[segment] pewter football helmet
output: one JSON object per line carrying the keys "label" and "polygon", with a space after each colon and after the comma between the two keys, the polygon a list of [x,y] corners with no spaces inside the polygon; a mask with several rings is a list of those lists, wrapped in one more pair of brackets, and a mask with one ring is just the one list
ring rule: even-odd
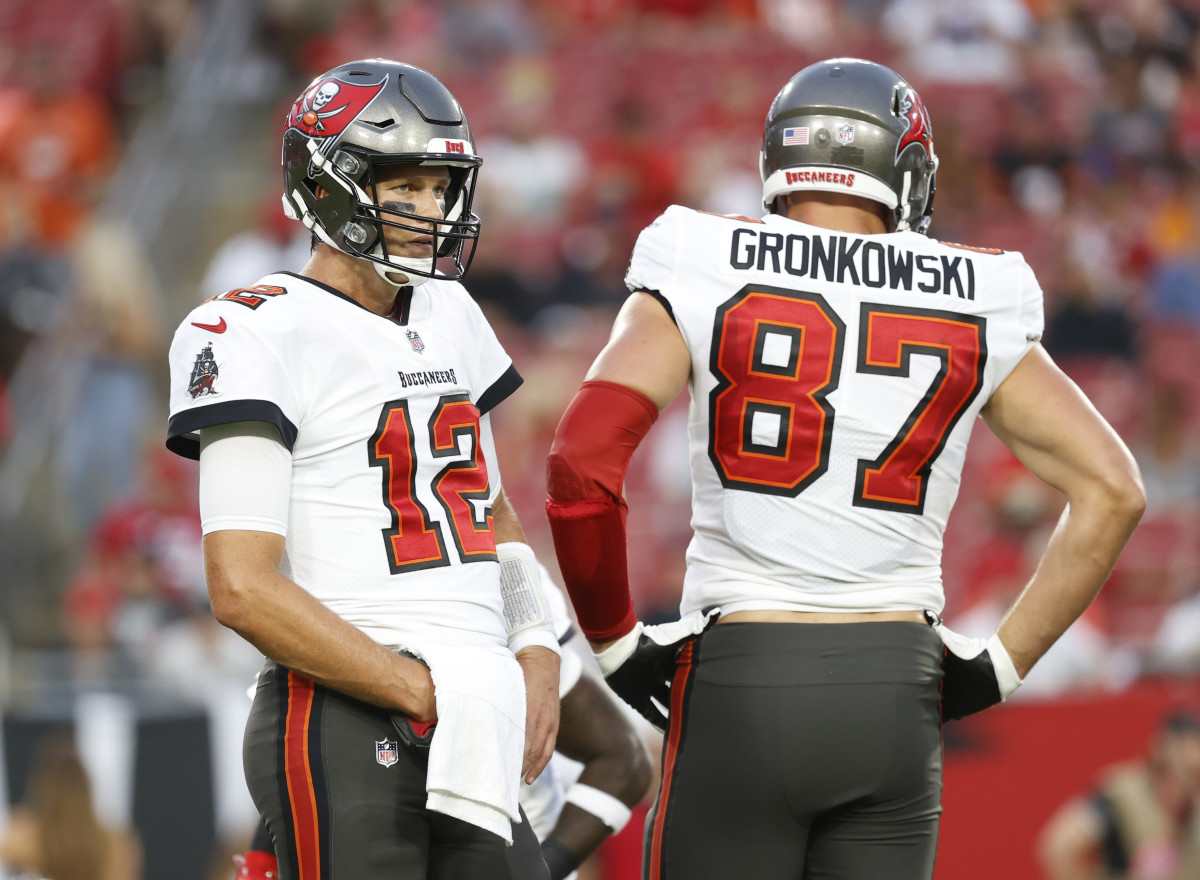
{"label": "pewter football helmet", "polygon": [[[437,275],[455,280],[464,276],[469,266],[481,222],[472,210],[477,167],[481,165],[466,118],[456,99],[436,77],[421,68],[379,58],[343,64],[316,78],[297,99],[287,117],[282,153],[285,176],[284,212],[291,218],[301,220],[322,242],[352,256],[373,262],[380,275],[393,284],[419,285],[435,275],[436,258],[450,258],[454,269]],[[429,228],[429,218],[376,205],[375,183],[380,165],[408,163],[446,167],[451,181],[446,193],[443,219]],[[389,254],[383,231],[386,225],[433,237],[433,257],[416,259]],[[318,198],[317,185],[328,191]],[[464,259],[464,248],[470,242],[472,246]]]}
{"label": "pewter football helmet", "polygon": [[774,99],[766,118],[760,163],[764,206],[768,212],[777,212],[776,198],[783,194],[807,189],[851,194],[874,200],[892,208],[892,229],[925,233],[930,225],[938,159],[934,151],[929,114],[915,90],[893,70],[873,62],[848,57],[817,62],[794,75]]}

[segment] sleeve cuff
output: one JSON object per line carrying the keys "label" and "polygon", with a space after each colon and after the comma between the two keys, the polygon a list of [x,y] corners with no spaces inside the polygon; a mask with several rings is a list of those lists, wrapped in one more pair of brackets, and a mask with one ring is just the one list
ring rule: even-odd
{"label": "sleeve cuff", "polygon": [[481,416],[487,413],[497,405],[502,402],[514,392],[524,381],[514,365],[510,364],[509,368],[482,394],[476,402],[476,406]]}
{"label": "sleeve cuff", "polygon": [[170,416],[166,445],[169,450],[185,458],[199,461],[200,447],[198,433],[201,429],[234,422],[253,421],[265,422],[276,427],[281,441],[288,451],[292,451],[299,431],[276,403],[265,400],[234,400],[181,411]]}

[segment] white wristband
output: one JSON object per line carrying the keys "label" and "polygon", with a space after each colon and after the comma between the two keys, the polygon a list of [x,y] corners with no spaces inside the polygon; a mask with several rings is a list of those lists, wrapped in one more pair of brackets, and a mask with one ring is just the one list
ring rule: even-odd
{"label": "white wristband", "polygon": [[546,648],[561,657],[563,653],[563,649],[550,629],[541,627],[522,630],[510,636],[508,642],[509,651],[515,655],[525,648],[533,646],[540,646]]}
{"label": "white wristband", "polygon": [[561,653],[554,630],[549,606],[539,586],[540,572],[535,555],[529,545],[519,542],[504,542],[497,545],[497,558],[501,568],[501,590],[506,631],[510,649],[514,654],[522,648],[534,644],[546,647],[557,653]]}
{"label": "white wristband", "polygon": [[614,796],[594,787],[577,782],[568,789],[565,796],[566,801],[575,805],[597,817],[615,834],[621,831],[632,816],[632,810]]}
{"label": "white wristband", "polygon": [[1019,677],[1012,659],[997,632],[988,640],[987,649],[992,661],[1002,702],[1006,700],[1024,681]]}

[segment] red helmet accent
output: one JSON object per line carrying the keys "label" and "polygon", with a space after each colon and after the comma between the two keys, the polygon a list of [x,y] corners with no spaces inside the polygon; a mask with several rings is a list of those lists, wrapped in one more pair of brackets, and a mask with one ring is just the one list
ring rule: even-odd
{"label": "red helmet accent", "polygon": [[898,157],[909,144],[920,142],[924,148],[927,155],[933,155],[931,128],[928,111],[916,91],[910,87],[904,86],[898,97],[899,115],[908,120],[908,129],[901,137],[897,145],[896,156]]}
{"label": "red helmet accent", "polygon": [[379,82],[369,85],[353,84],[334,77],[327,77],[316,80],[298,97],[288,116],[287,127],[299,129],[305,135],[324,138],[338,135],[351,123],[382,90],[387,81],[386,74]]}

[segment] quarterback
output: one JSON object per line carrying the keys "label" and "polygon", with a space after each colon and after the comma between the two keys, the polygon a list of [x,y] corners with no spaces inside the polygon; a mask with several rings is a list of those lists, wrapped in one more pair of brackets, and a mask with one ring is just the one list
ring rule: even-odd
{"label": "quarterback", "polygon": [[[1123,443],[1042,349],[1042,290],[1021,255],[928,239],[938,162],[928,113],[916,91],[894,71],[866,60],[834,59],[807,66],[783,86],[767,113],[761,151],[764,217],[716,216],[672,205],[638,239],[626,280],[631,291],[610,337],[560,423],[547,464],[548,510],[560,566],[581,626],[613,690],[665,731],[662,782],[647,828],[644,872],[652,880],[708,880],[752,871],[761,880],[809,878],[929,880],[934,866],[941,793],[941,724],[1003,701],[1096,595],[1140,516],[1145,501],[1136,465]],[[1068,503],[1034,577],[990,640],[967,640],[943,626],[942,540],[977,415],[1041,479],[1064,494]],[[625,559],[624,474],[632,453],[661,410],[686,386],[690,393],[689,427],[693,538],[688,548],[680,622],[646,627],[635,618]]]}
{"label": "quarterback", "polygon": [[433,75],[409,65],[376,59],[343,64],[312,81],[289,111],[283,136],[284,210],[314,235],[313,255],[300,274],[277,273],[213,297],[186,317],[172,340],[169,449],[200,460],[200,492],[208,586],[214,615],[266,655],[247,726],[244,755],[248,786],[274,844],[281,880],[547,877],[536,839],[518,806],[519,783],[535,779],[552,756],[558,721],[559,648],[537,580],[537,564],[501,488],[488,416],[522,381],[489,325],[461,284],[480,225],[471,205],[480,161],[462,107]]}

